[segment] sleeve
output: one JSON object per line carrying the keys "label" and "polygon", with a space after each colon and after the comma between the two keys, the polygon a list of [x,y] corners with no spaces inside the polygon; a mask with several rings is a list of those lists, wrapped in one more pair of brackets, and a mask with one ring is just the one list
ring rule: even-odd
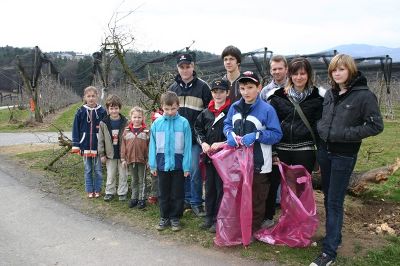
{"label": "sleeve", "polygon": [[363,124],[352,127],[345,128],[345,135],[344,133],[345,140],[349,141],[358,140],[366,138],[370,136],[374,136],[382,132],[384,128],[383,120],[381,115],[376,97],[371,91],[368,96],[366,95],[360,110],[362,118]]}
{"label": "sleeve", "polygon": [[263,122],[266,128],[265,130],[261,130],[260,133],[258,141],[263,144],[272,145],[278,143],[281,139],[283,135],[281,130],[280,123],[278,117],[274,108],[269,108],[269,110],[267,110],[267,115],[264,121]]}
{"label": "sleeve", "polygon": [[80,149],[80,125],[81,115],[80,109],[78,109],[75,115],[73,123],[72,134],[72,151],[75,152],[79,151]]}
{"label": "sleeve", "polygon": [[126,144],[125,137],[126,133],[125,132],[125,128],[122,134],[120,149],[120,155],[121,161],[126,161]]}
{"label": "sleeve", "polygon": [[184,148],[183,165],[182,163],[183,171],[186,172],[190,172],[191,166],[191,161],[192,161],[191,157],[192,139],[192,135],[189,123],[186,119],[185,121],[184,128]]}
{"label": "sleeve", "polygon": [[151,125],[150,135],[149,152],[148,159],[150,170],[155,171],[153,170],[157,170],[156,157],[156,139],[155,128],[155,124],[153,123],[152,127]]}
{"label": "sleeve", "polygon": [[233,106],[232,104],[228,112],[226,119],[224,121],[223,133],[226,137],[227,136],[229,132],[233,131],[234,127],[233,129],[232,118],[234,110]]}
{"label": "sleeve", "polygon": [[98,145],[98,149],[99,155],[100,157],[105,156],[105,145],[104,141],[105,141],[104,131],[106,127],[107,127],[105,123],[101,121],[99,125]]}
{"label": "sleeve", "polygon": [[194,124],[194,129],[196,140],[200,145],[204,142],[208,142],[206,140],[206,132],[204,122],[205,118],[204,117],[204,111],[202,111],[197,117],[197,118]]}
{"label": "sleeve", "polygon": [[207,108],[209,104],[212,99],[212,96],[210,87],[206,82],[205,85],[203,87],[203,100],[204,108]]}

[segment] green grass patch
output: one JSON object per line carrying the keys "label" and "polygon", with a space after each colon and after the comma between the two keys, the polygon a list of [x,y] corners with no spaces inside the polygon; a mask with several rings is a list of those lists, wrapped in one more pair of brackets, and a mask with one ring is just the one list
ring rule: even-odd
{"label": "green grass patch", "polygon": [[11,112],[7,109],[2,109],[4,110],[0,110],[0,132],[9,132],[18,130],[24,127],[24,122],[29,118],[30,114],[30,113],[27,109],[23,110],[17,109],[13,110],[13,120],[14,121],[10,122],[10,118]]}

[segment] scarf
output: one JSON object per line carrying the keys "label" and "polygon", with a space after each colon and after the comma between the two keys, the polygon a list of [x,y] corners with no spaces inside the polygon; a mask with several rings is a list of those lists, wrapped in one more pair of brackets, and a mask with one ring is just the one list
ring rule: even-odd
{"label": "scarf", "polygon": [[297,90],[293,87],[291,87],[288,92],[288,96],[290,96],[296,103],[300,103],[307,97],[311,94],[313,89],[312,87],[308,88],[306,88],[301,92]]}
{"label": "scarf", "polygon": [[214,113],[215,118],[216,116],[217,118],[219,114],[227,107],[231,104],[231,100],[228,98],[227,98],[224,105],[217,109],[215,109],[215,104],[214,100],[211,100],[208,106],[208,109],[213,113]]}

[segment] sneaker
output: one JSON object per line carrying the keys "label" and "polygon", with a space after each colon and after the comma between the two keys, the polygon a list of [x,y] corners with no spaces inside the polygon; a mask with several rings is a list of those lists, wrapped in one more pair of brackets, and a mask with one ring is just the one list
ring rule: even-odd
{"label": "sneaker", "polygon": [[157,204],[158,198],[155,196],[150,196],[148,199],[148,203],[151,204]]}
{"label": "sneaker", "polygon": [[125,195],[119,195],[119,201],[126,201],[127,200],[127,196]]}
{"label": "sneaker", "polygon": [[265,219],[261,225],[261,228],[269,228],[273,226],[274,225],[274,221],[269,219]]}
{"label": "sneaker", "polygon": [[161,218],[159,223],[156,227],[156,228],[158,231],[162,231],[166,229],[170,224],[170,223],[169,219],[165,218]]}
{"label": "sneaker", "polygon": [[128,206],[130,207],[128,208],[133,208],[137,206],[138,204],[138,200],[136,199],[131,199],[129,202]]}
{"label": "sneaker", "polygon": [[95,198],[99,198],[101,196],[100,192],[95,192],[94,195]]}
{"label": "sneaker", "polygon": [[111,194],[106,194],[104,197],[104,201],[108,202],[112,200],[113,199],[113,195]]}
{"label": "sneaker", "polygon": [[180,224],[180,221],[178,220],[171,220],[171,230],[175,232],[180,231],[182,228]]}
{"label": "sneaker", "polygon": [[335,260],[325,253],[321,253],[310,265],[311,266],[328,266],[334,264]]}
{"label": "sneaker", "polygon": [[200,223],[200,228],[204,230],[206,230],[210,228],[213,224],[212,222],[205,220],[207,221],[204,221],[201,225]]}
{"label": "sneaker", "polygon": [[198,217],[203,217],[207,214],[204,211],[204,210],[202,206],[197,206],[199,207],[192,207],[192,210],[194,214]]}
{"label": "sneaker", "polygon": [[87,195],[88,198],[93,198],[94,197],[94,193],[90,192],[88,192]]}
{"label": "sneaker", "polygon": [[216,233],[216,223],[213,223],[211,227],[210,227],[208,231],[211,233]]}
{"label": "sneaker", "polygon": [[146,203],[145,200],[139,200],[138,203],[138,209],[144,209],[146,207]]}

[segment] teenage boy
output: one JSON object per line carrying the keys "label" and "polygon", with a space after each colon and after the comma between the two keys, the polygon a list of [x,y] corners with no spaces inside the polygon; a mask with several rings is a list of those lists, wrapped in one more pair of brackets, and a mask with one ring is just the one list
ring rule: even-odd
{"label": "teenage boy", "polygon": [[231,45],[226,47],[223,51],[221,55],[221,59],[223,60],[224,66],[226,73],[223,78],[223,79],[227,81],[229,85],[229,97],[232,103],[240,99],[241,97],[240,91],[239,89],[239,85],[237,81],[240,75],[241,52],[237,47]]}
{"label": "teenage boy", "polygon": [[[128,190],[126,169],[122,164],[120,154],[120,149],[123,130],[126,126],[127,120],[120,112],[121,111],[122,103],[119,97],[115,95],[109,95],[105,102],[108,115],[99,123],[98,149],[101,162],[106,164],[107,172],[107,179],[105,191],[104,201],[111,201],[116,193],[119,195],[119,200],[122,201],[126,200]],[[116,183],[117,169],[119,178],[118,189],[116,192]]]}
{"label": "teenage boy", "polygon": [[[270,60],[270,73],[272,76],[272,81],[267,85],[263,88],[260,94],[261,99],[267,102],[269,97],[278,89],[285,86],[287,80],[288,66],[287,61],[285,57],[281,55],[273,55]],[[280,183],[280,178],[281,178],[278,166],[277,165],[273,165],[270,175],[271,184],[266,203],[265,217],[263,222],[262,227],[267,228],[273,226],[274,222],[273,217],[275,214],[276,209],[276,205],[280,200],[280,195],[278,194]]]}
{"label": "teenage boy", "polygon": [[[253,212],[252,229],[253,233],[260,229],[265,213],[265,204],[269,188],[269,179],[267,174],[272,170],[272,145],[280,141],[282,134],[278,117],[273,107],[269,104],[260,99],[259,94],[261,90],[260,80],[256,74],[250,71],[245,71],[238,80],[242,98],[231,105],[226,119],[224,122],[224,127],[223,131],[227,138],[227,143],[229,146],[236,147],[243,144],[247,147],[254,146],[254,170],[252,190],[252,198]],[[237,141],[237,137],[240,137],[240,142]]]}
{"label": "teenage boy", "polygon": [[203,187],[202,179],[199,167],[199,163],[201,148],[199,144],[195,141],[194,130],[194,124],[198,115],[207,107],[212,98],[209,85],[204,81],[197,77],[196,73],[194,70],[194,61],[192,55],[189,53],[179,54],[177,58],[177,64],[178,74],[175,79],[175,82],[170,86],[169,90],[174,92],[179,96],[180,105],[179,114],[188,120],[192,131],[192,139],[193,143],[191,148],[192,158],[190,174],[190,179],[185,180],[185,201],[187,208],[191,206],[192,210],[196,216],[204,216],[203,201],[202,195]]}
{"label": "teenage boy", "polygon": [[215,168],[208,154],[217,150],[223,145],[226,140],[226,138],[223,132],[223,122],[226,117],[230,105],[229,92],[229,86],[226,80],[218,79],[213,81],[211,88],[212,99],[207,109],[203,110],[197,118],[194,128],[197,142],[201,145],[202,150],[205,155],[206,174],[207,178],[205,184],[205,199],[206,215],[204,223],[199,226],[203,229],[207,229],[214,234],[216,230],[216,225],[215,225],[219,207],[223,193],[223,186],[222,181]]}
{"label": "teenage boy", "polygon": [[149,163],[151,174],[158,177],[159,202],[161,218],[156,230],[162,231],[171,224],[172,231],[177,231],[181,230],[180,219],[183,215],[184,195],[184,179],[190,175],[191,158],[192,135],[189,123],[186,119],[178,114],[179,104],[179,98],[174,92],[168,91],[161,95],[160,101],[163,111],[163,116],[155,120],[151,127],[149,151]]}
{"label": "teenage boy", "polygon": [[274,90],[285,86],[287,80],[288,66],[287,61],[285,57],[281,55],[275,55],[271,57],[270,62],[270,73],[272,76],[272,81],[261,90],[260,97],[265,101],[267,101],[269,96],[272,95]]}

